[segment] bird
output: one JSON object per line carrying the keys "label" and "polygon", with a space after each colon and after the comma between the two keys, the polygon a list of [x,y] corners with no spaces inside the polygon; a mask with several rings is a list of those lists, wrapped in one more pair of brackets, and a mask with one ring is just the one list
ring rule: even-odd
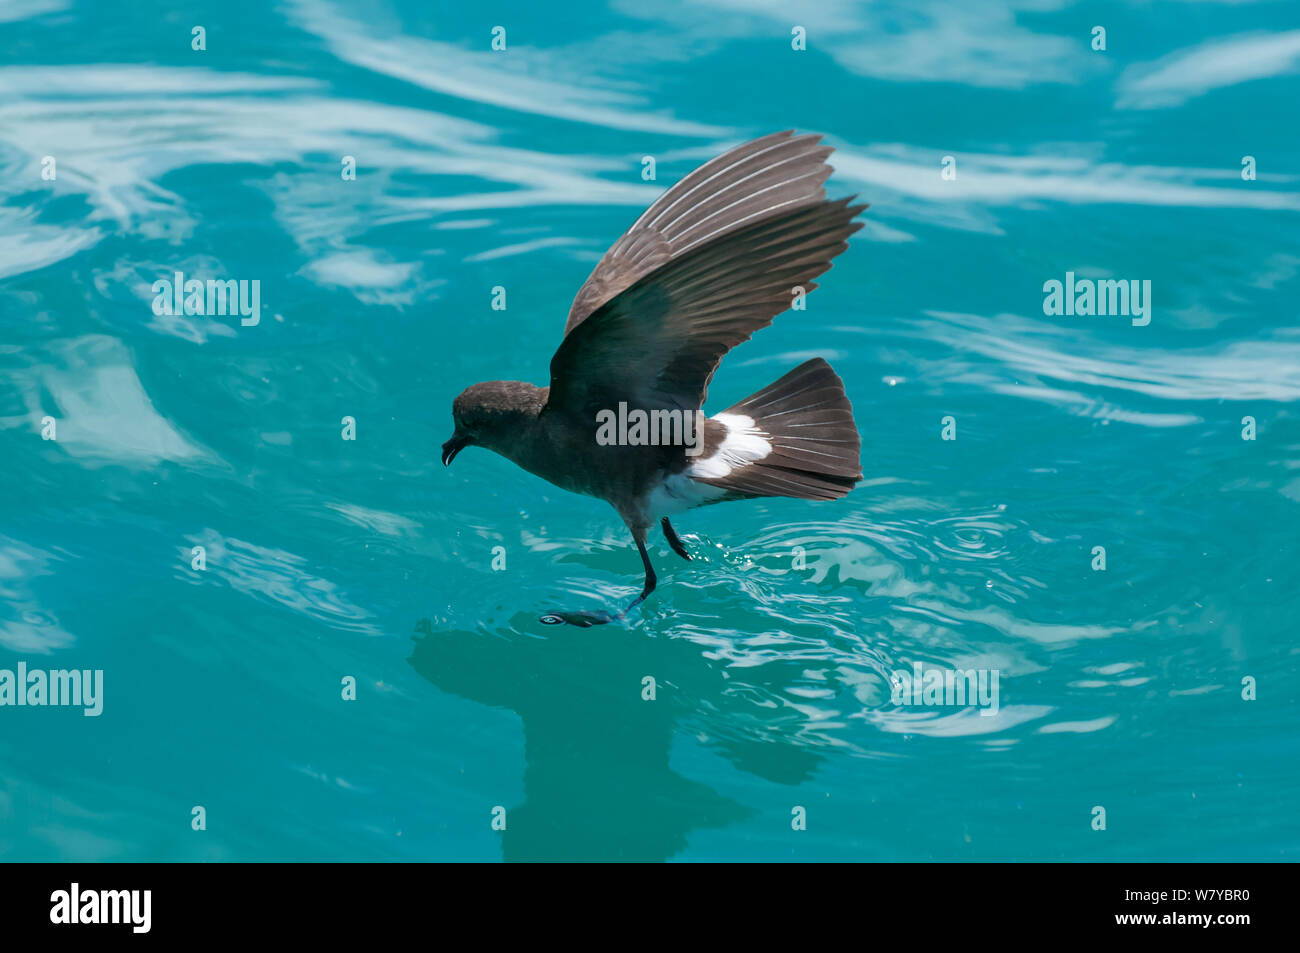
{"label": "bird", "polygon": [[454,435],[441,446],[444,467],[468,446],[485,447],[560,488],[608,501],[625,522],[642,560],[645,581],[640,595],[620,611],[555,611],[541,616],[542,623],[589,627],[623,619],[654,592],[658,581],[647,550],[648,533],[657,520],[671,549],[685,560],[692,558],[669,518],[690,508],[733,500],[780,496],[821,502],[843,498],[862,478],[859,434],[842,380],[822,357],[805,361],[773,383],[710,418],[702,412],[710,384],[722,357],[810,293],[862,223],[854,220],[868,205],[826,197],[825,183],[833,171],[821,136],[784,130],[741,144],[697,167],[660,196],[605,253],[573,299],[562,339],[550,362],[548,387],[514,380],[473,383],[453,400]]}

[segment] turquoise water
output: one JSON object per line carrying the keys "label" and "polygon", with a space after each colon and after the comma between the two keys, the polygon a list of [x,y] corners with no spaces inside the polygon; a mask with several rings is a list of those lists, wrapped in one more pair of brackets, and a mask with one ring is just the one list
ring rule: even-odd
{"label": "turquoise water", "polygon": [[[9,860],[785,859],[980,860],[1294,859],[1300,845],[1296,627],[1300,605],[1300,332],[1299,18],[1292,3],[741,4],[715,0],[665,12],[657,4],[181,3],[3,0],[0,30],[0,668],[103,670],[102,714],[66,707],[0,707],[0,857]],[[540,625],[541,612],[621,604],[641,587],[639,559],[615,513],[471,448],[447,470],[438,463],[455,393],[479,379],[544,381],[572,296],[602,252],[661,190],[730,144],[788,126],[824,133],[838,149],[830,191],[872,202],[861,230],[807,303],[728,355],[710,391],[715,412],[819,354],[843,376],[863,436],[864,485],[834,505],[767,499],[685,513],[675,523],[698,558],[686,564],[654,537],[660,590],[624,623],[584,630]],[[175,274],[260,282],[260,317],[154,314],[152,283]],[[999,711],[897,704],[888,680],[914,666],[997,672]],[[1045,282],[1075,278],[1150,280],[1150,318],[1044,314]],[[806,28],[807,50],[791,50],[792,26]]]}

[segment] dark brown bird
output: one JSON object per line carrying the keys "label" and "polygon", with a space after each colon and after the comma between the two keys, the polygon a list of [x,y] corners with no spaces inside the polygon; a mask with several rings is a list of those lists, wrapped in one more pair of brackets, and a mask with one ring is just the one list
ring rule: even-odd
{"label": "dark brown bird", "polygon": [[824,184],[832,171],[819,136],[784,131],[743,144],[697,168],[665,193],[608,250],[575,297],[560,346],[551,360],[549,388],[516,381],[488,381],[469,387],[453,401],[454,434],[441,448],[445,466],[467,445],[484,446],[562,488],[606,500],[618,511],[633,535],[646,571],[643,592],[621,612],[565,612],[546,615],[542,621],[587,626],[619,619],[653,592],[657,580],[646,549],[647,530],[659,519],[670,547],[686,560],[691,558],[667,517],[690,507],[737,499],[774,496],[826,501],[846,495],[860,479],[860,438],[840,379],[822,358],[804,362],[773,384],[709,419],[701,411],[713,375],[723,355],[790,307],[799,294],[809,292],[860,225],[852,219],[867,206],[826,200]]}

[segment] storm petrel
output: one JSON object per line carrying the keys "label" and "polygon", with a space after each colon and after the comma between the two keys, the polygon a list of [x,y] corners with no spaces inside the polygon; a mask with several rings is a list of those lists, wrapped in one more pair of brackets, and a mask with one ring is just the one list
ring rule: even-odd
{"label": "storm petrel", "polygon": [[631,532],[645,569],[642,593],[621,612],[567,612],[544,615],[543,622],[588,626],[620,619],[653,592],[657,579],[646,549],[647,530],[659,519],[669,546],[684,559],[691,557],[667,517],[690,507],[762,496],[832,501],[843,496],[861,479],[860,439],[841,380],[822,358],[809,360],[758,392],[709,419],[701,412],[710,381],[723,356],[815,288],[812,280],[826,271],[860,225],[852,219],[867,206],[826,199],[823,185],[832,172],[821,137],[782,131],[745,143],[700,166],[658,198],[605,254],[576,295],[545,388],[517,381],[487,381],[466,388],[453,402],[454,434],[441,448],[444,466],[469,444],[488,448],[559,487],[605,500],[615,507]]}

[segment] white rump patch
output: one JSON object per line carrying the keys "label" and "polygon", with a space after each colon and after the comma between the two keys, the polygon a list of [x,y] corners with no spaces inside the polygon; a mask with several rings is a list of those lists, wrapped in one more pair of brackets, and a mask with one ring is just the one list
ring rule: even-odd
{"label": "white rump patch", "polygon": [[666,479],[652,490],[645,502],[645,511],[653,520],[721,499],[728,492],[723,488],[697,482],[697,480],[724,477],[736,469],[753,463],[766,457],[772,449],[768,434],[759,429],[751,416],[722,413],[711,418],[727,427],[727,433],[719,447],[708,458],[697,458],[684,470]]}
{"label": "white rump patch", "polygon": [[698,479],[716,479],[725,477],[736,469],[753,463],[766,457],[773,450],[767,434],[758,428],[755,420],[747,415],[720,413],[711,418],[727,427],[727,433],[721,444],[711,456],[695,460],[686,472],[690,477]]}

